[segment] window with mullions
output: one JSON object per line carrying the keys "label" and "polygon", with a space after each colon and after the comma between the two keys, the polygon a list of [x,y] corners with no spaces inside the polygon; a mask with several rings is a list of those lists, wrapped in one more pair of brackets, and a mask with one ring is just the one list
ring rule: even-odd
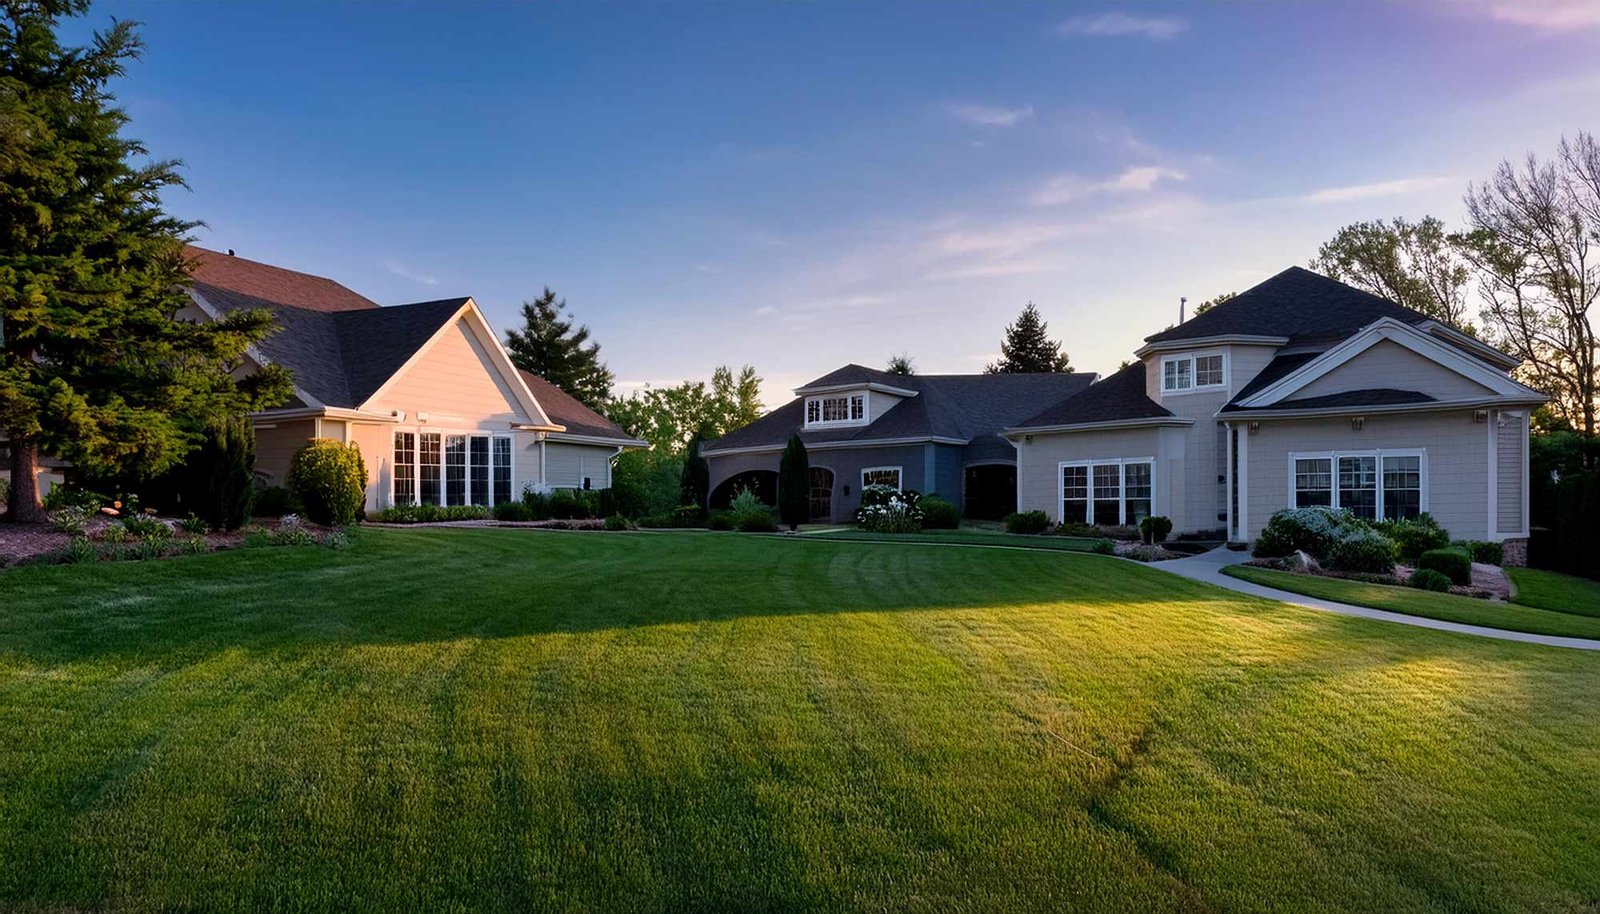
{"label": "window with mullions", "polygon": [[1063,500],[1062,523],[1088,523],[1089,487],[1089,466],[1080,465],[1062,467],[1062,482]]}
{"label": "window with mullions", "polygon": [[1098,525],[1113,526],[1120,524],[1121,503],[1120,464],[1097,464],[1092,467],[1093,485],[1093,522]]}
{"label": "window with mullions", "polygon": [[493,502],[498,505],[511,501],[511,474],[512,460],[511,439],[507,437],[495,437],[493,441]]}
{"label": "window with mullions", "polygon": [[1375,520],[1377,516],[1377,483],[1376,458],[1371,456],[1348,456],[1339,458],[1339,506],[1366,520]]}
{"label": "window with mullions", "polygon": [[1421,490],[1422,484],[1421,459],[1417,456],[1385,456],[1383,460],[1383,519],[1390,520],[1416,518],[1421,512]]}
{"label": "window with mullions", "polygon": [[1152,496],[1152,468],[1150,463],[1128,463],[1123,466],[1124,478],[1124,524],[1136,524],[1151,514]]}
{"label": "window with mullions", "polygon": [[420,448],[418,464],[419,468],[419,500],[421,504],[438,505],[442,503],[441,472],[441,434],[434,432],[424,432],[419,435]]}
{"label": "window with mullions", "polygon": [[1332,494],[1332,462],[1330,458],[1313,458],[1295,460],[1295,507],[1328,506],[1333,505]]}
{"label": "window with mullions", "polygon": [[481,436],[470,436],[469,441],[469,492],[470,504],[487,506],[490,502],[490,438]]}
{"label": "window with mullions", "polygon": [[1426,460],[1422,451],[1380,452],[1297,455],[1293,457],[1291,503],[1293,507],[1325,506],[1349,510],[1357,516],[1369,520],[1415,518],[1425,509]]}
{"label": "window with mullions", "polygon": [[466,505],[467,479],[467,454],[466,435],[446,435],[444,442],[445,464],[445,505]]}
{"label": "window with mullions", "polygon": [[397,505],[412,505],[416,499],[416,467],[415,434],[411,432],[394,432],[392,464],[393,490],[393,502]]}

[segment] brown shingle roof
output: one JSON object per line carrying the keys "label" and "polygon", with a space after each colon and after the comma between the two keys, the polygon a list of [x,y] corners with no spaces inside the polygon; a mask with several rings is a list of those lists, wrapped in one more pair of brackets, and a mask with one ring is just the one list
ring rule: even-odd
{"label": "brown shingle roof", "polygon": [[302,273],[186,244],[185,253],[191,262],[193,279],[198,284],[210,285],[278,305],[316,311],[331,312],[378,308],[378,304],[330,279]]}
{"label": "brown shingle roof", "polygon": [[620,427],[537,374],[518,368],[520,375],[551,421],[566,427],[567,433],[620,440],[633,440],[632,436]]}

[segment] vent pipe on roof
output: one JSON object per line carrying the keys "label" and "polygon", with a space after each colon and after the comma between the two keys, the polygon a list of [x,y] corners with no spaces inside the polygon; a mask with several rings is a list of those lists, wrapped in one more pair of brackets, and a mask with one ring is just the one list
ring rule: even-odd
{"label": "vent pipe on roof", "polygon": [[1180,297],[1180,313],[1178,322],[1180,325],[1185,321],[1186,305],[1187,297]]}
{"label": "vent pipe on roof", "polygon": [[235,253],[234,249],[229,248],[227,252],[228,256],[233,257],[231,256],[235,256]]}

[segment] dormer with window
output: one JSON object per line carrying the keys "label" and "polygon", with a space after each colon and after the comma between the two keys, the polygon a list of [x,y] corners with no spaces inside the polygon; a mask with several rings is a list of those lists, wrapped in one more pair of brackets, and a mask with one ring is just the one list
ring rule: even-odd
{"label": "dormer with window", "polygon": [[1228,357],[1226,351],[1211,352],[1190,352],[1160,356],[1159,370],[1160,392],[1164,396],[1210,391],[1226,391],[1228,387]]}
{"label": "dormer with window", "polygon": [[868,396],[866,391],[856,391],[821,394],[807,397],[805,411],[805,427],[810,428],[850,425],[863,425],[868,423]]}
{"label": "dormer with window", "polygon": [[849,365],[794,391],[803,401],[803,430],[822,430],[870,425],[903,400],[918,396],[918,390],[892,383],[893,376],[856,365]]}

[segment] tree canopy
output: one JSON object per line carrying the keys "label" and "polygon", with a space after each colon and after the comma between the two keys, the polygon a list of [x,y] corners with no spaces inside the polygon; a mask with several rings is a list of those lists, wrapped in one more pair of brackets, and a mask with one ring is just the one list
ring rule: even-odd
{"label": "tree canopy", "polygon": [[1049,338],[1047,324],[1041,317],[1035,303],[1028,302],[1015,322],[1007,326],[1001,348],[1001,359],[985,367],[986,373],[1063,373],[1072,371],[1067,354],[1062,351],[1060,343]]}
{"label": "tree canopy", "polygon": [[121,135],[129,119],[107,87],[143,49],[131,23],[116,20],[86,47],[63,48],[55,34],[61,18],[85,14],[87,0],[38,0],[0,4],[0,339],[0,429],[10,441],[13,490],[7,515],[16,521],[41,519],[35,480],[39,453],[61,456],[83,472],[101,476],[154,476],[177,464],[200,442],[210,421],[281,403],[292,392],[287,372],[270,366],[236,380],[249,346],[275,327],[268,311],[238,310],[215,322],[180,322],[176,314],[190,302],[182,288],[188,278],[182,243],[194,224],[169,216],[159,205],[162,190],[183,184],[176,161],[135,162],[149,154],[142,142]]}
{"label": "tree canopy", "polygon": [[709,386],[705,381],[688,381],[670,387],[638,389],[628,397],[611,401],[606,407],[606,415],[631,434],[648,441],[661,453],[681,454],[692,436],[701,431],[705,438],[717,437],[753,421],[761,416],[760,379],[752,366],[745,365],[736,377],[728,366],[720,366],[714,370]]}
{"label": "tree canopy", "polygon": [[1208,312],[1217,306],[1223,304],[1236,297],[1240,293],[1234,292],[1226,292],[1198,304],[1195,308],[1193,316],[1198,317]]}
{"label": "tree canopy", "polygon": [[900,376],[911,376],[916,374],[915,362],[908,354],[902,353],[889,358],[886,369],[889,373]]}
{"label": "tree canopy", "polygon": [[590,341],[590,329],[585,325],[576,325],[564,299],[559,299],[547,286],[539,298],[524,302],[522,309],[523,329],[507,331],[506,348],[512,361],[518,367],[538,375],[593,409],[603,410],[610,397],[614,376],[599,356],[600,345]]}
{"label": "tree canopy", "polygon": [[1470,330],[1467,306],[1471,272],[1458,243],[1445,229],[1443,221],[1429,215],[1414,223],[1402,218],[1355,223],[1341,228],[1330,241],[1322,245],[1309,267],[1328,276],[1409,307],[1457,329]]}

